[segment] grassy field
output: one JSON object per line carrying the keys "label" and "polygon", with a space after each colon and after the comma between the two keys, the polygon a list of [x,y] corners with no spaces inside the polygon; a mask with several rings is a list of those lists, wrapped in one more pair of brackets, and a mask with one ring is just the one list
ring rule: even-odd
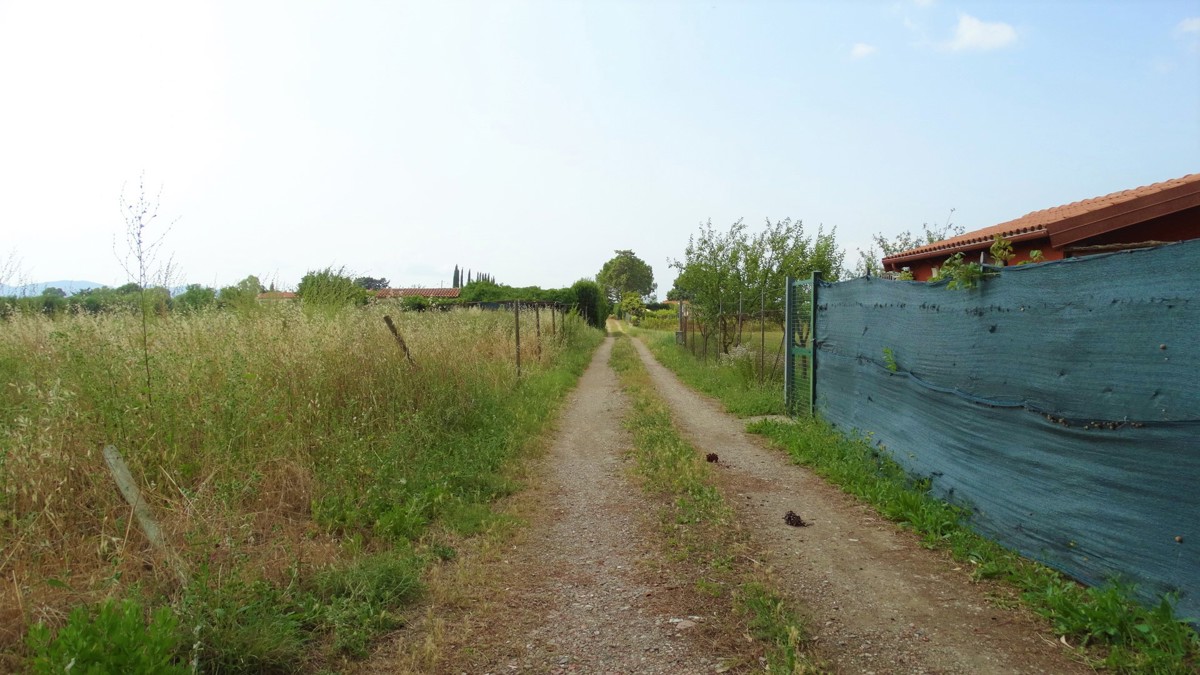
{"label": "grassy field", "polygon": [[[438,533],[470,534],[491,527],[489,502],[518,488],[505,468],[537,437],[583,369],[601,335],[573,318],[536,342],[530,314],[522,324],[522,378],[516,376],[511,312],[392,313],[412,357],[407,359],[376,308],[313,312],[288,304],[240,313],[219,311],[154,318],[146,329],[136,316],[14,317],[0,328],[0,551],[0,668],[60,672],[72,653],[81,671],[90,659],[117,658],[159,673],[194,662],[204,672],[255,672],[320,667],[364,652],[371,637],[400,623],[405,605],[418,595],[423,567],[455,554]],[[104,463],[102,448],[111,444],[122,454],[168,543],[165,551],[151,547]]]}
{"label": "grassy field", "polygon": [[[1195,673],[1200,666],[1200,637],[1176,616],[1168,599],[1154,607],[1145,607],[1132,600],[1128,588],[1119,584],[1087,589],[1055,571],[1008,550],[972,531],[962,510],[930,495],[928,482],[906,474],[902,468],[865,439],[846,436],[820,420],[802,417],[788,423],[768,420],[751,424],[749,430],[764,435],[794,459],[877,509],[880,514],[921,534],[927,547],[947,550],[958,560],[971,565],[977,578],[1002,580],[1012,592],[997,603],[1023,603],[1052,622],[1055,631],[1080,648],[1082,656],[1096,667],[1127,673]],[[690,385],[721,400],[730,412],[745,415],[783,412],[782,381],[758,390],[725,363],[701,360],[674,343],[673,335],[646,331],[640,333],[660,361]]]}

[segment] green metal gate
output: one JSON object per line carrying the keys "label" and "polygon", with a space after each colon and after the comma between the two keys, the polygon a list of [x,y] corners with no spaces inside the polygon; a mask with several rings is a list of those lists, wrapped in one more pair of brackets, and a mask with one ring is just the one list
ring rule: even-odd
{"label": "green metal gate", "polygon": [[816,395],[816,352],[814,343],[816,323],[816,295],[820,280],[820,272],[814,272],[810,279],[804,280],[787,277],[786,288],[786,320],[785,331],[787,343],[785,354],[785,401],[788,415],[814,415]]}

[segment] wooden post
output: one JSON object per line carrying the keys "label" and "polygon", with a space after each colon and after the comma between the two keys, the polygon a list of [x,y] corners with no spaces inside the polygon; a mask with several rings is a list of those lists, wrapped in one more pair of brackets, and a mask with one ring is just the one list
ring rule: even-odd
{"label": "wooden post", "polygon": [[405,357],[411,366],[417,367],[417,365],[412,357],[404,339],[402,337],[390,316],[385,315],[383,318],[388,328],[394,336],[403,352]]}
{"label": "wooden post", "polygon": [[165,556],[185,585],[188,579],[183,561],[169,549],[163,536],[119,451],[112,444],[103,448],[103,454],[115,482],[126,500],[130,505],[145,535],[151,546]]}
{"label": "wooden post", "polygon": [[518,379],[521,375],[521,355],[520,332],[520,302],[516,300],[513,304],[514,312],[515,329],[516,351],[516,366]]}
{"label": "wooden post", "polygon": [[539,362],[541,361],[542,350],[540,324],[540,306],[536,304],[534,305],[535,312],[535,325],[536,347],[536,355]]}

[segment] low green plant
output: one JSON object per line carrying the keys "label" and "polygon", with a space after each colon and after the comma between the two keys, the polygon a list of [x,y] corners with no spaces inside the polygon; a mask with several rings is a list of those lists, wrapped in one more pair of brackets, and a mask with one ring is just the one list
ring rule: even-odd
{"label": "low green plant", "polygon": [[989,250],[991,256],[995,264],[1001,266],[1005,266],[1014,257],[1014,253],[1011,241],[1007,240],[997,233],[994,238]]}
{"label": "low green plant", "polygon": [[305,630],[305,611],[293,588],[280,589],[264,581],[218,580],[202,569],[183,593],[179,609],[183,627],[194,634],[196,657],[206,671],[225,673],[279,672],[302,660],[310,638]]}
{"label": "low green plant", "polygon": [[315,579],[315,601],[309,605],[309,613],[319,619],[320,627],[332,633],[335,650],[354,656],[365,656],[371,639],[381,632],[397,627],[402,623],[398,610],[421,592],[421,575],[425,562],[405,546],[394,550],[362,557],[347,567],[326,570]]}
{"label": "low green plant", "polygon": [[30,663],[31,671],[39,674],[62,673],[82,673],[86,674],[125,673],[132,675],[182,674],[191,672],[190,668],[178,662],[183,638],[178,619],[170,607],[159,607],[146,619],[146,612],[141,603],[133,600],[108,600],[95,607],[76,607],[70,614],[65,625],[54,634],[45,623],[32,625],[27,637],[27,645],[32,655]]}
{"label": "low green plant", "polygon": [[883,347],[883,353],[885,366],[890,372],[894,373],[898,371],[898,364],[896,360],[894,351],[889,347]]}
{"label": "low green plant", "polygon": [[949,257],[941,267],[937,275],[929,281],[934,282],[948,279],[947,288],[953,290],[957,289],[968,290],[978,287],[984,276],[983,266],[978,263],[964,261],[964,253],[960,252]]}
{"label": "low green plant", "polygon": [[791,609],[780,595],[762,584],[752,582],[740,586],[737,598],[737,607],[747,617],[751,634],[769,644],[768,656],[769,672],[793,674],[813,671],[812,664],[803,654],[804,628],[803,620]]}

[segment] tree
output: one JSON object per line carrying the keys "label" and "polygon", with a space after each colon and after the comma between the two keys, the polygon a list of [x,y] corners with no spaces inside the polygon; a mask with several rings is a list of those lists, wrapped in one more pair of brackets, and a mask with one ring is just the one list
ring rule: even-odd
{"label": "tree", "polygon": [[182,311],[196,311],[216,304],[216,291],[212,288],[204,286],[200,284],[188,284],[184,292],[174,298],[175,306]]}
{"label": "tree", "polygon": [[603,328],[608,314],[606,299],[599,284],[590,279],[582,279],[574,283],[570,289],[574,296],[576,308],[580,315],[592,326],[598,328]]}
{"label": "tree", "polygon": [[389,287],[389,280],[385,278],[377,278],[366,276],[355,278],[353,283],[358,286],[367,290],[376,291],[385,289]]}
{"label": "tree", "polygon": [[301,280],[297,288],[297,295],[304,304],[308,306],[333,308],[348,305],[365,305],[369,297],[366,289],[358,285],[348,276],[343,268],[335,269],[328,267],[322,270],[308,272]]}
{"label": "tree", "polygon": [[854,272],[859,276],[879,276],[882,272],[881,259],[899,253],[963,234],[966,228],[952,224],[951,219],[955,209],[951,208],[945,223],[940,226],[922,223],[922,232],[915,235],[912,231],[906,230],[895,235],[889,239],[880,232],[872,236],[872,245],[865,250],[859,249],[860,258]]}
{"label": "tree", "polygon": [[615,250],[616,256],[605,263],[596,277],[596,281],[603,289],[611,303],[615,305],[621,303],[625,294],[632,292],[643,298],[648,298],[653,294],[657,287],[654,281],[652,268],[634,254],[633,250]]}
{"label": "tree", "polygon": [[42,295],[45,297],[50,297],[65,298],[67,294],[63,289],[56,287],[48,287],[42,290]]}
{"label": "tree", "polygon": [[787,277],[807,277],[818,271],[828,280],[836,280],[842,275],[844,251],[836,246],[835,229],[827,233],[821,228],[812,236],[805,233],[802,221],[786,218],[775,222],[767,220],[762,231],[751,236],[742,220],[735,221],[726,232],[717,231],[710,222],[702,225],[698,236],[690,236],[684,259],[672,261],[671,266],[681,270],[672,292],[678,297],[687,298],[698,323],[706,350],[710,338],[716,336],[720,350],[725,353],[740,335],[746,314],[738,310],[748,301],[752,305],[765,304],[773,313],[781,310]]}
{"label": "tree", "polygon": [[228,286],[221,289],[217,297],[220,307],[229,307],[244,310],[249,310],[257,308],[257,295],[265,291],[257,276],[250,275],[233,286]]}
{"label": "tree", "polygon": [[635,292],[628,292],[623,297],[620,305],[620,309],[623,316],[632,318],[634,325],[638,324],[645,313],[646,307],[640,295]]}
{"label": "tree", "polygon": [[455,264],[452,281],[452,288],[461,288],[461,273],[459,267]]}

